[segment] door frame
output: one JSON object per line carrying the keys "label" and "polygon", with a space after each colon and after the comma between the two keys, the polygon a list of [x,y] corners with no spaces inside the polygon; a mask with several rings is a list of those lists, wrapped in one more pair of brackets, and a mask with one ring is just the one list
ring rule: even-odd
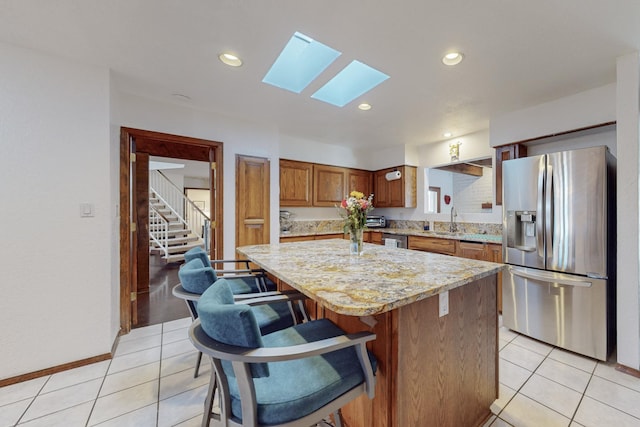
{"label": "door frame", "polygon": [[[167,157],[180,158],[176,153],[183,149],[200,150],[202,158],[197,160],[209,161],[211,165],[210,183],[212,215],[211,233],[212,235],[211,256],[215,257],[224,253],[223,244],[223,143],[214,141],[131,128],[121,127],[120,136],[120,200],[119,212],[120,216],[120,333],[125,334],[131,331],[132,309],[132,302],[131,291],[136,280],[136,248],[132,246],[136,241],[132,227],[132,204],[133,200],[131,167],[132,157],[131,142],[135,141],[137,146],[153,146],[152,155]],[[141,148],[140,152],[147,152]]]}

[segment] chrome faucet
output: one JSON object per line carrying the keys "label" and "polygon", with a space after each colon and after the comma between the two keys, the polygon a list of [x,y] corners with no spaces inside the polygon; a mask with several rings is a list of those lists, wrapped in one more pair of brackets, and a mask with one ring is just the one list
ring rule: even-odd
{"label": "chrome faucet", "polygon": [[457,225],[455,221],[456,216],[457,218],[457,213],[454,206],[452,205],[451,209],[450,218],[450,224],[449,231],[453,233],[456,232],[457,232]]}

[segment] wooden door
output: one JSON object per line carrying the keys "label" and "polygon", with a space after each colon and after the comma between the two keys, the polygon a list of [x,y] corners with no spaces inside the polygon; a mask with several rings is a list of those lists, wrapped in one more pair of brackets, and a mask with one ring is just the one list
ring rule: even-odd
{"label": "wooden door", "polygon": [[[149,230],[149,157],[147,153],[139,152],[135,154],[135,189],[134,193],[135,197],[135,211],[134,215],[136,226],[136,241],[139,243],[134,247],[137,254],[137,280],[135,294],[149,292],[149,282],[150,278],[149,245],[148,243],[150,239]],[[134,315],[135,320],[133,324],[137,324],[137,316]],[[137,297],[134,301],[137,305]]]}
{"label": "wooden door", "polygon": [[268,159],[248,156],[236,155],[236,247],[250,245],[269,243],[270,239],[270,225],[269,221],[270,215],[270,164]]}
{"label": "wooden door", "polygon": [[[219,255],[223,254],[222,223],[223,198],[222,189],[222,171],[223,148],[220,142],[123,127],[121,130],[120,145],[120,319],[121,333],[129,333],[132,324],[137,324],[137,295],[140,286],[148,285],[148,278],[143,284],[138,274],[148,275],[148,263],[145,270],[138,265],[149,257],[148,216],[138,211],[143,204],[148,210],[148,167],[136,167],[136,159],[140,159],[147,155],[190,160],[206,161],[211,162],[212,169],[211,180],[211,191],[212,230],[213,234],[212,251]],[[146,230],[146,240],[139,237]],[[139,198],[146,198],[146,204]],[[139,233],[140,227],[144,231]]]}

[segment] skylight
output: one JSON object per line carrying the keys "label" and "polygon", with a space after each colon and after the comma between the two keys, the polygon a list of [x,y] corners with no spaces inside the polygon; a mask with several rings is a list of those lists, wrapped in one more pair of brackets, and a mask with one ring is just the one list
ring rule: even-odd
{"label": "skylight", "polygon": [[384,81],[389,78],[389,76],[371,67],[356,60],[354,60],[327,83],[312,95],[312,98],[326,102],[339,107],[342,107],[361,95],[369,91]]}
{"label": "skylight", "polygon": [[291,38],[263,79],[263,82],[288,90],[295,93],[299,93],[305,88],[337,58],[341,53],[297,31]]}

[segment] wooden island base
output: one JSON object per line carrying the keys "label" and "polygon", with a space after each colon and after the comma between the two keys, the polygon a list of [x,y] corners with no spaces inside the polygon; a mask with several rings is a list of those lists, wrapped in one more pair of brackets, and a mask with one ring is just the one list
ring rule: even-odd
{"label": "wooden island base", "polygon": [[498,358],[496,278],[494,274],[449,291],[449,314],[439,318],[438,295],[374,316],[362,318],[337,314],[321,307],[310,300],[312,312],[318,317],[328,318],[348,332],[367,330],[374,332],[377,336],[369,348],[377,358],[376,395],[373,400],[362,397],[343,408],[343,417],[347,427],[473,427],[480,426],[490,417],[490,405],[498,396]]}

